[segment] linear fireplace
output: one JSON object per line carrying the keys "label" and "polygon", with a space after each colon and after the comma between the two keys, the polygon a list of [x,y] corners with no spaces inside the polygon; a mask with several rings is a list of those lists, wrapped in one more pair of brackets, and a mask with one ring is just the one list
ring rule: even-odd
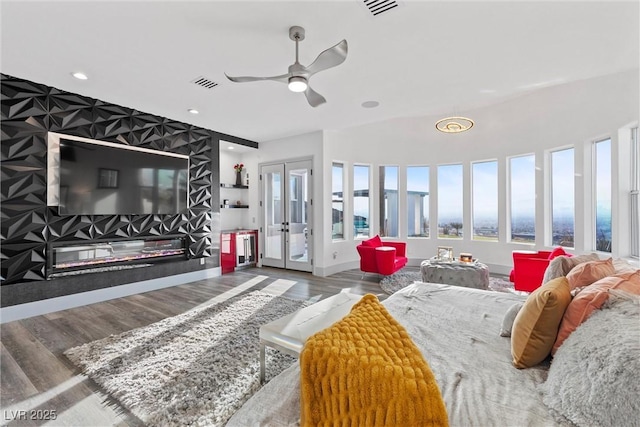
{"label": "linear fireplace", "polygon": [[160,238],[137,238],[139,239],[64,243],[51,243],[48,261],[48,276],[52,278],[75,274],[140,267],[158,262],[179,259],[186,259],[185,238],[181,236],[167,236]]}

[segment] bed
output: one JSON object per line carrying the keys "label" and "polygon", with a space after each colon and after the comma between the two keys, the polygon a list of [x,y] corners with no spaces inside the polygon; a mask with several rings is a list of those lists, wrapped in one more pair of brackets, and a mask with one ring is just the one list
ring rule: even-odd
{"label": "bed", "polygon": [[[521,426],[572,425],[554,420],[544,402],[538,386],[546,380],[549,364],[543,363],[530,369],[517,369],[513,367],[509,338],[501,337],[500,330],[504,315],[514,304],[524,302],[526,296],[430,283],[414,283],[389,297],[382,303],[398,322],[403,325],[428,362],[441,389],[451,426]],[[248,401],[229,421],[228,426],[298,426],[300,414],[299,365],[294,364],[268,383]]]}

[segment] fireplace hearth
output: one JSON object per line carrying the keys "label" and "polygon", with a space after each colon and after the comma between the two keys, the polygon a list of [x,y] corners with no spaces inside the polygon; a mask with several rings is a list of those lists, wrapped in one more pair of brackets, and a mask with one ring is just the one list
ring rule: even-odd
{"label": "fireplace hearth", "polygon": [[185,238],[181,236],[158,238],[144,238],[121,240],[63,243],[51,243],[50,249],[48,277],[52,278],[78,274],[140,267],[154,263],[180,259],[186,259]]}

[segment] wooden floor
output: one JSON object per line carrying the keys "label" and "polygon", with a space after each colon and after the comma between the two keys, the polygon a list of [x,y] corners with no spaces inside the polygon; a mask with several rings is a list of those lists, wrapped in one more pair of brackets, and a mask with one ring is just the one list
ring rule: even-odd
{"label": "wooden floor", "polygon": [[[380,277],[369,273],[362,281],[360,270],[351,270],[326,277],[319,277],[309,274],[271,268],[250,268],[215,278],[117,299],[4,324],[0,326],[0,360],[1,414],[0,425],[44,425],[55,416],[55,421],[49,421],[49,425],[62,426],[143,426],[142,422],[116,402],[68,361],[63,354],[67,349],[102,338],[147,325],[184,312],[201,305],[229,298],[238,294],[266,288],[277,290],[285,296],[295,299],[318,301],[346,289],[358,294],[375,293],[382,301],[386,296],[379,286]],[[418,268],[407,267],[404,269],[418,271]]]}

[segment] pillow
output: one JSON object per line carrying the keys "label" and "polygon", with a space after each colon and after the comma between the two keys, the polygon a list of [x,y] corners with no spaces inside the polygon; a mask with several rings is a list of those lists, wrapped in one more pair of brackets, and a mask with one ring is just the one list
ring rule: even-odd
{"label": "pillow", "polygon": [[372,238],[367,240],[362,241],[362,245],[376,248],[377,247],[381,247],[383,244],[379,235],[377,235]]}
{"label": "pillow", "polygon": [[640,270],[634,272],[611,276],[601,279],[580,291],[573,299],[567,308],[563,316],[555,343],[554,343],[552,351],[553,356],[570,334],[596,311],[602,307],[609,297],[609,291],[614,289],[640,295]]}
{"label": "pillow", "polygon": [[558,350],[550,366],[547,379],[541,386],[543,401],[552,411],[579,426],[625,426],[638,425],[638,415],[640,411],[640,382],[638,378],[640,367],[640,306],[637,301],[619,300],[596,312],[569,336],[565,342]]}
{"label": "pillow", "polygon": [[368,294],[355,304],[349,314],[330,327],[313,335],[306,341],[300,356],[301,382],[301,426],[334,425],[351,425],[448,426],[447,412],[437,383],[431,369],[406,331],[388,312],[373,294]]}
{"label": "pillow", "polygon": [[512,330],[511,345],[512,362],[515,367],[520,369],[534,366],[542,361],[549,355],[555,341],[559,326],[564,312],[571,300],[569,284],[567,278],[560,277],[543,285],[530,294],[515,319]]}
{"label": "pillow", "polygon": [[505,337],[511,337],[512,328],[516,316],[522,307],[524,303],[516,303],[510,307],[505,314],[502,322],[500,332],[500,336]]}
{"label": "pillow", "polygon": [[550,254],[548,257],[548,260],[552,260],[557,257],[561,255],[567,255],[567,254],[562,247],[556,247]]}
{"label": "pillow", "polygon": [[571,289],[587,286],[607,276],[611,276],[615,274],[615,271],[613,265],[612,258],[596,261],[591,261],[584,263],[578,265],[567,274],[567,278]]}
{"label": "pillow", "polygon": [[550,261],[550,262],[544,273],[542,284],[546,283],[553,279],[567,275],[574,267],[581,263],[599,260],[598,254],[593,253],[570,257],[564,256],[559,256]]}

